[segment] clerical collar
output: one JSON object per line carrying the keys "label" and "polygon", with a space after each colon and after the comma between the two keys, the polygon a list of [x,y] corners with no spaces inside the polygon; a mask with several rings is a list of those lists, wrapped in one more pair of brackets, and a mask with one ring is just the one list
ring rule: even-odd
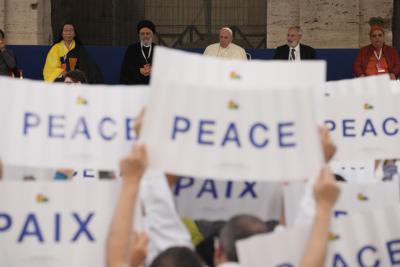
{"label": "clerical collar", "polygon": [[150,43],[145,43],[141,42],[141,46],[147,48],[151,47],[152,45],[151,41]]}

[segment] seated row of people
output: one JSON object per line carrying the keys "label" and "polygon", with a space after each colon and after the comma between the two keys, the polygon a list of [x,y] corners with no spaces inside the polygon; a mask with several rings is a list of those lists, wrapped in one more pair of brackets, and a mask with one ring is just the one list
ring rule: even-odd
{"label": "seated row of people", "polygon": [[[103,79],[100,69],[94,61],[88,54],[81,42],[75,26],[71,23],[65,23],[60,32],[57,42],[53,45],[48,53],[43,71],[44,80],[51,82],[64,80],[65,74],[71,70],[78,69],[85,73],[88,83],[102,83]],[[361,48],[353,65],[353,72],[355,77],[385,74],[389,74],[392,80],[399,78],[400,72],[400,60],[397,50],[384,42],[385,34],[382,25],[372,25],[369,34],[371,44]],[[144,20],[137,25],[137,32],[141,41],[131,45],[127,49],[121,66],[120,83],[129,85],[134,84],[149,84],[152,68],[153,53],[155,45],[152,39],[157,29],[152,21]],[[297,61],[316,58],[316,51],[311,47],[301,43],[303,32],[299,26],[293,26],[288,29],[287,38],[287,44],[277,47],[273,58],[282,60]],[[219,43],[212,44],[205,49],[204,55],[222,58],[246,60],[247,55],[244,49],[233,43],[233,31],[227,27],[223,27],[219,32]],[[6,48],[6,44],[4,32],[0,30],[0,75],[8,75],[16,72],[16,60],[14,54]]]}

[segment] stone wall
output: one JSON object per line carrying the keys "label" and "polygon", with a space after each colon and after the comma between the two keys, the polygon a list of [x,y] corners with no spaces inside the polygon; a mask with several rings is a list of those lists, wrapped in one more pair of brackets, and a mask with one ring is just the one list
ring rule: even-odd
{"label": "stone wall", "polygon": [[[393,0],[265,0],[266,11],[259,8],[261,0],[222,0],[213,2],[214,11],[218,5],[231,5],[233,8],[225,8],[225,13],[213,12],[213,20],[215,24],[229,24],[240,23],[256,25],[265,25],[267,37],[267,48],[273,48],[286,42],[286,29],[292,25],[300,25],[304,30],[303,42],[318,48],[357,48],[368,43],[368,33],[369,27],[367,23],[370,17],[377,16],[383,17],[386,23],[385,27],[387,31],[386,42],[391,44],[391,24],[393,4]],[[9,44],[49,44],[51,40],[50,0],[0,0],[0,28],[5,29]],[[202,11],[204,0],[187,0],[183,2],[178,0],[146,0],[146,17],[156,21],[159,29],[172,33],[170,25],[179,24],[183,30],[185,25],[198,24],[205,25],[206,21]],[[244,13],[235,7],[243,2],[248,13]],[[265,23],[260,22],[260,18],[265,19]]]}
{"label": "stone wall", "polygon": [[51,30],[50,9],[50,0],[0,0],[0,27],[5,31],[7,38],[8,44],[47,44],[51,41],[50,34]]}
{"label": "stone wall", "polygon": [[393,0],[381,0],[379,1],[371,0],[274,0],[268,0],[267,28],[268,32],[267,39],[267,46],[272,48],[286,42],[286,33],[288,25],[298,25],[302,27],[304,31],[303,42],[318,48],[357,48],[369,43],[368,34],[369,28],[368,21],[370,17],[380,16],[384,18],[386,23],[385,27],[387,31],[386,38],[386,43],[391,43],[391,24],[393,5]]}

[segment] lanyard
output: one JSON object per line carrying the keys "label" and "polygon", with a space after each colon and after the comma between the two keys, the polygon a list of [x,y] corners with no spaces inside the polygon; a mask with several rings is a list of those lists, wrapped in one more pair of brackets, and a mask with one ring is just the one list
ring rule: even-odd
{"label": "lanyard", "polygon": [[142,44],[141,46],[141,52],[146,62],[147,65],[148,63],[148,59],[150,58],[152,50],[152,45],[150,45],[149,52],[148,51],[148,55],[146,58],[143,48]]}
{"label": "lanyard", "polygon": [[383,51],[382,47],[380,50],[379,57],[376,52],[375,50],[374,53],[374,54],[378,61],[379,63],[382,56],[382,49]]}

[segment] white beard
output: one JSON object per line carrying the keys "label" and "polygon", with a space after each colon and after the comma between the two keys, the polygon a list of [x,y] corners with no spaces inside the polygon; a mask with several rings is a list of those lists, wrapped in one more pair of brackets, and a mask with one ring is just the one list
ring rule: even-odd
{"label": "white beard", "polygon": [[152,42],[152,40],[151,40],[144,42],[145,41],[141,41],[141,46],[148,48],[151,46]]}

